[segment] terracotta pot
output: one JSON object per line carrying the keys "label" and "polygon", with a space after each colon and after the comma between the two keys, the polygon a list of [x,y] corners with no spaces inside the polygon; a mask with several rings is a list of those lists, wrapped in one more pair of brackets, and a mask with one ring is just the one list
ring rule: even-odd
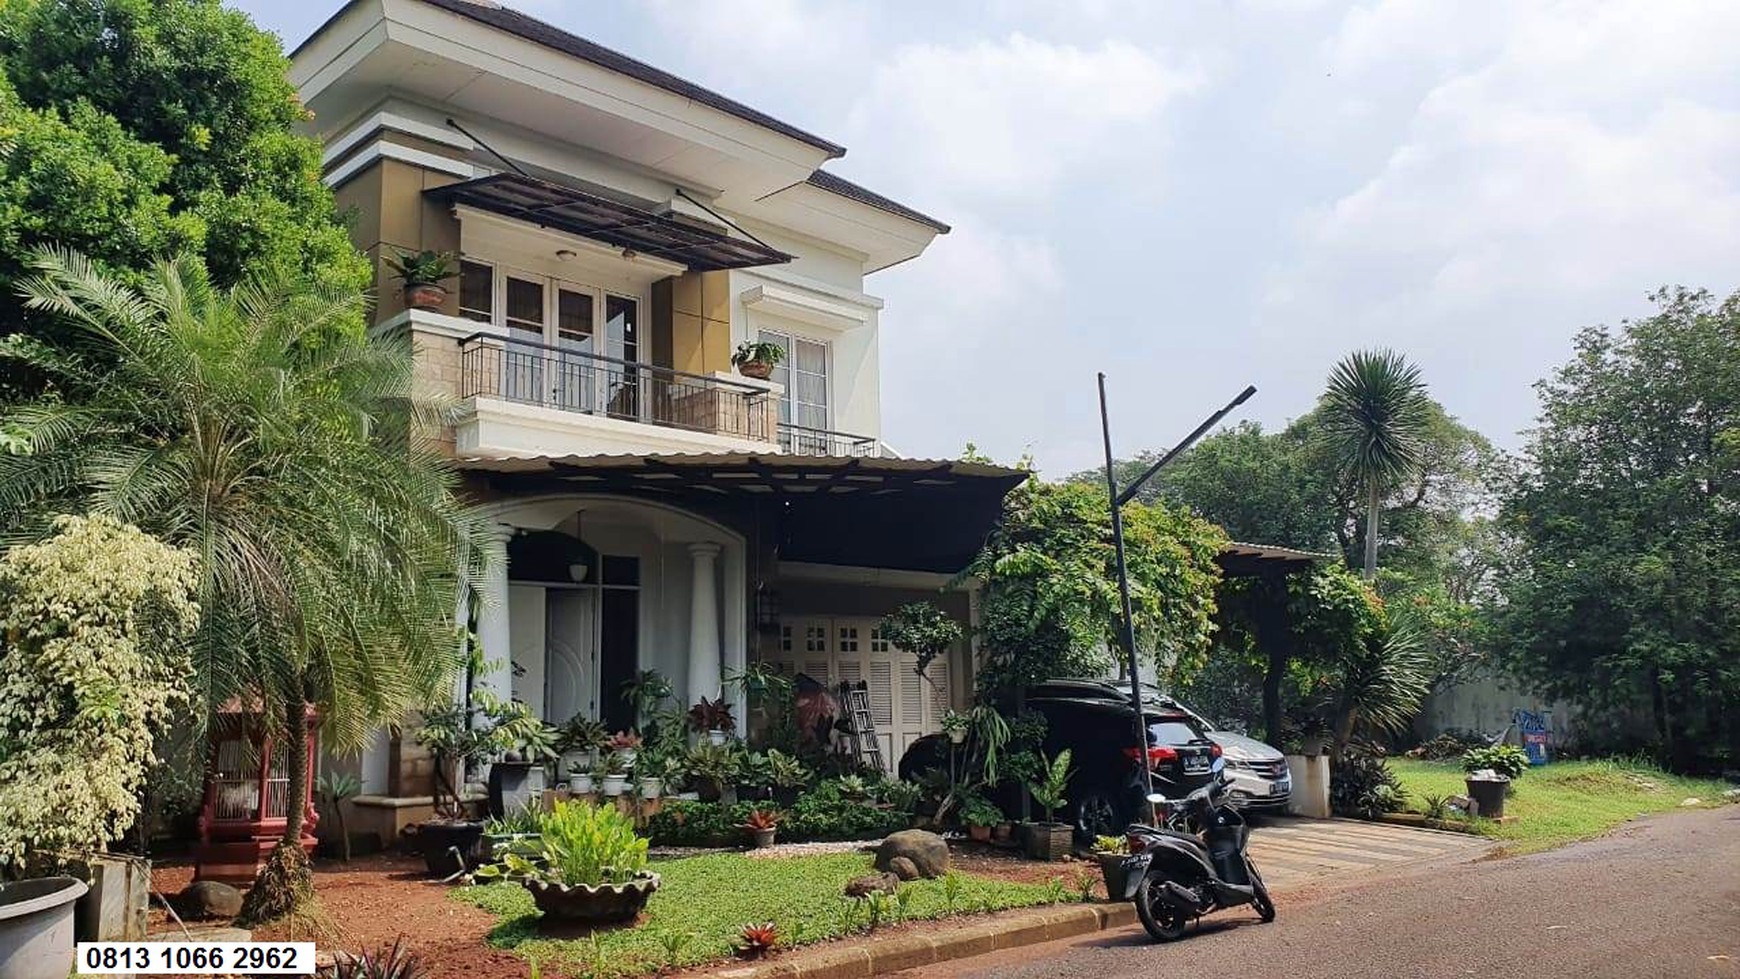
{"label": "terracotta pot", "polygon": [[968,834],[969,838],[977,842],[989,842],[992,836],[992,827],[985,826],[972,825],[968,827]]}
{"label": "terracotta pot", "polygon": [[1002,823],[992,828],[991,834],[993,841],[1000,843],[1007,843],[1013,838],[1013,826],[1009,823]]}
{"label": "terracotta pot", "polygon": [[738,365],[738,372],[744,376],[762,380],[766,380],[770,377],[775,365],[764,361],[746,361]]}
{"label": "terracotta pot", "polygon": [[660,877],[654,873],[643,871],[629,884],[584,885],[570,886],[539,881],[522,881],[522,885],[531,893],[537,906],[546,918],[565,921],[600,922],[628,921],[638,916],[649,898],[660,887]]}
{"label": "terracotta pot", "polygon": [[404,301],[407,308],[422,309],[438,309],[445,304],[448,293],[445,287],[437,284],[407,284],[404,288]]}

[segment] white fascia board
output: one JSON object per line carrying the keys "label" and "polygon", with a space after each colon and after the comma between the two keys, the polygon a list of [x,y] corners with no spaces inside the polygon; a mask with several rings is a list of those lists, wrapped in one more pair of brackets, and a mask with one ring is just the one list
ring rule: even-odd
{"label": "white fascia board", "polygon": [[753,158],[784,167],[806,168],[806,175],[831,157],[823,150],[649,84],[415,0],[382,0],[390,37],[395,41],[500,78],[563,97],[736,156]]}
{"label": "white fascia board", "polygon": [[737,271],[746,276],[762,278],[824,295],[867,310],[882,310],[886,304],[883,298],[859,291],[850,289],[809,276],[794,272],[782,266],[771,265],[745,268]]}
{"label": "white fascia board", "polygon": [[472,139],[449,127],[438,126],[389,111],[379,111],[359,122],[329,144],[323,154],[323,165],[330,165],[379,131],[399,132],[468,152],[477,146]]}
{"label": "white fascia board", "polygon": [[781,451],[777,443],[665,427],[647,423],[475,396],[461,403],[455,423],[456,454],[462,467],[467,458],[475,460],[575,455],[738,453],[776,454]]}
{"label": "white fascia board", "polygon": [[357,152],[323,178],[328,188],[336,188],[381,159],[389,159],[468,179],[476,176],[476,169],[471,163],[382,140],[378,140]]}

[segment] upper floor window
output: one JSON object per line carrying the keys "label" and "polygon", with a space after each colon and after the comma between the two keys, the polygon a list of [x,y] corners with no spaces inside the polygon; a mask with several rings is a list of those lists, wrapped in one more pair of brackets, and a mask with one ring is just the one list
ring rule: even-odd
{"label": "upper floor window", "polygon": [[770,380],[783,385],[784,389],[780,404],[780,418],[782,422],[806,428],[822,430],[830,429],[828,367],[830,356],[829,344],[775,331],[761,330],[758,337],[761,341],[775,343],[786,351],[786,357],[773,371]]}
{"label": "upper floor window", "polygon": [[[630,362],[640,361],[638,300],[554,277],[525,272],[468,258],[461,262],[459,307],[462,317],[506,328],[509,337],[581,354],[598,354]],[[605,324],[602,337],[595,324]]]}
{"label": "upper floor window", "polygon": [[460,286],[459,309],[462,317],[485,323],[493,322],[493,282],[494,270],[492,266],[477,262],[466,260],[460,264]]}

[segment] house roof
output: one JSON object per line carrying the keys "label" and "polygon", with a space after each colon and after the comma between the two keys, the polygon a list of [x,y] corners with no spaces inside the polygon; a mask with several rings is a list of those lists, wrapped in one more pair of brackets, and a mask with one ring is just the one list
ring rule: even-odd
{"label": "house roof", "polygon": [[1307,570],[1318,562],[1333,560],[1334,555],[1279,546],[1236,542],[1231,542],[1215,557],[1225,572],[1232,577],[1243,577],[1267,574],[1286,574]]}
{"label": "house roof", "polygon": [[490,0],[422,0],[428,4],[660,88],[802,142],[836,157],[845,155],[845,147],[812,134],[704,87]]}
{"label": "house roof", "polygon": [[578,189],[521,174],[503,173],[425,190],[426,197],[468,205],[509,217],[581,236],[646,255],[680,263],[697,272],[788,263],[792,256],[757,241],[735,238]]}
{"label": "house roof", "polygon": [[942,234],[950,232],[950,226],[925,214],[836,175],[823,170],[816,170],[805,180],[808,185],[927,226]]}

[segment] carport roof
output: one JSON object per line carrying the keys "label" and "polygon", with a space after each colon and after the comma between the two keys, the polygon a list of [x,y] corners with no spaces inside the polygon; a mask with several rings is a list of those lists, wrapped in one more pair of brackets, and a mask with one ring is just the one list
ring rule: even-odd
{"label": "carport roof", "polygon": [[1334,559],[1335,555],[1280,546],[1235,542],[1228,544],[1216,557],[1226,574],[1232,577],[1251,577],[1269,574],[1287,574],[1308,570],[1317,563]]}

